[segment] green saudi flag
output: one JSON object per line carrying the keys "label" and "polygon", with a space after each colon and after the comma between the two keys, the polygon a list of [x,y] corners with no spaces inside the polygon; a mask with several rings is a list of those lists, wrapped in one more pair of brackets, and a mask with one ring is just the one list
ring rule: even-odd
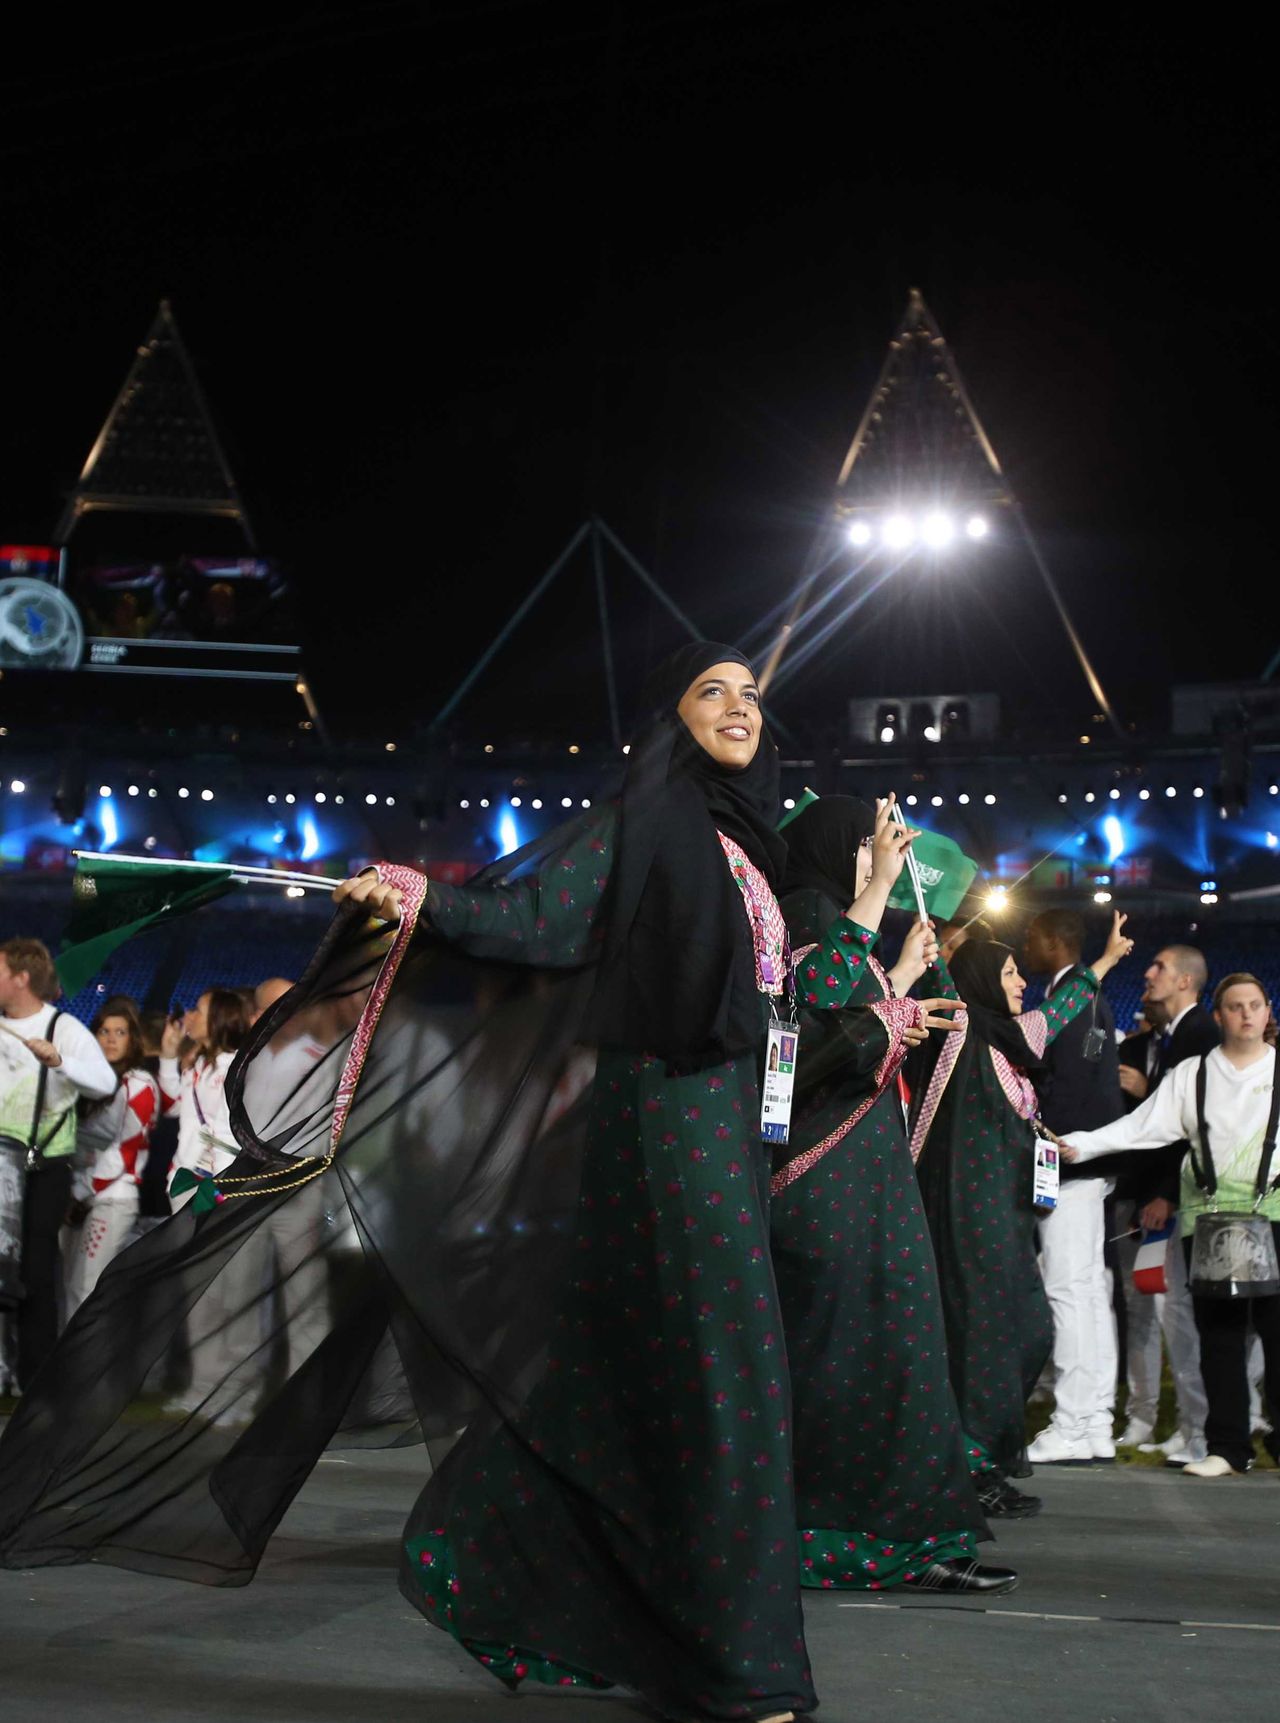
{"label": "green saudi flag", "polygon": [[778,822],[776,829],[781,831],[802,812],[809,806],[820,799],[817,793],[806,786],[800,798],[796,800],[794,807],[786,810]]}
{"label": "green saudi flag", "polygon": [[73,903],[56,968],[64,993],[71,998],[91,981],[116,949],[137,933],[199,908],[233,890],[238,883],[230,867],[214,864],[180,863],[84,854],[79,855],[72,885]]}
{"label": "green saudi flag", "polygon": [[[952,839],[937,833],[922,831],[912,844],[909,853],[914,858],[926,909],[931,919],[945,921],[953,919],[978,871],[978,864],[962,852]],[[918,909],[910,866],[905,865],[888,898],[889,906],[914,912]]]}

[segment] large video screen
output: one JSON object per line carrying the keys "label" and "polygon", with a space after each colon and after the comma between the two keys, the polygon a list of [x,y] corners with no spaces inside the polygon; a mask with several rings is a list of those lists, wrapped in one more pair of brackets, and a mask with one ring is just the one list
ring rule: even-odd
{"label": "large video screen", "polygon": [[82,669],[103,673],[221,676],[291,681],[301,669],[296,616],[289,584],[277,564],[263,558],[185,555],[165,562],[94,562],[77,567],[50,547],[0,546],[0,669]]}

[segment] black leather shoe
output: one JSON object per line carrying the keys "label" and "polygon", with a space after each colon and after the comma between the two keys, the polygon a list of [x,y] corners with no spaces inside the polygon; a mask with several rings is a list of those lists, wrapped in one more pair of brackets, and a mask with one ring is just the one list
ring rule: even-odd
{"label": "black leather shoe", "polygon": [[1019,1491],[1003,1477],[997,1475],[978,1487],[978,1499],[987,1519],[1032,1517],[1041,1511],[1042,1499]]}
{"label": "black leather shoe", "polygon": [[979,1592],[994,1596],[1012,1591],[1018,1585],[1018,1575],[1013,1569],[999,1567],[986,1567],[971,1559],[945,1559],[929,1563],[916,1574],[903,1581],[903,1588],[915,1591],[933,1591],[949,1593]]}

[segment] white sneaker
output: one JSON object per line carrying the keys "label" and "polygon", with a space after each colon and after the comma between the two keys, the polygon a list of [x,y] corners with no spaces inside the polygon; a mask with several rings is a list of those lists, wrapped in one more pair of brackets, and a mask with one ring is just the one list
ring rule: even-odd
{"label": "white sneaker", "polygon": [[1191,1462],[1183,1467],[1183,1475],[1205,1478],[1216,1478],[1240,1476],[1244,1472],[1239,1472],[1221,1456],[1211,1454],[1203,1460]]}
{"label": "white sneaker", "polygon": [[1091,1442],[1087,1437],[1072,1439],[1065,1438],[1050,1424],[1035,1439],[1027,1451],[1027,1458],[1032,1465],[1087,1465],[1093,1462],[1094,1456]]}
{"label": "white sneaker", "polygon": [[1097,1431],[1091,1432],[1088,1439],[1092,1459],[1096,1462],[1113,1462],[1116,1457],[1116,1442],[1107,1430],[1101,1428]]}
{"label": "white sneaker", "polygon": [[1168,1437],[1160,1441],[1143,1442],[1139,1444],[1139,1451],[1145,1453],[1157,1453],[1167,1456],[1174,1452],[1179,1452],[1191,1445],[1181,1429],[1177,1429]]}
{"label": "white sneaker", "polygon": [[1139,1447],[1148,1452],[1142,1445],[1150,1443],[1154,1432],[1154,1425],[1144,1421],[1130,1418],[1124,1430],[1116,1440],[1118,1445]]}
{"label": "white sneaker", "polygon": [[1183,1448],[1167,1453],[1165,1457],[1165,1465],[1176,1468],[1183,1468],[1191,1464],[1203,1463],[1207,1457],[1207,1447],[1203,1444],[1188,1443]]}

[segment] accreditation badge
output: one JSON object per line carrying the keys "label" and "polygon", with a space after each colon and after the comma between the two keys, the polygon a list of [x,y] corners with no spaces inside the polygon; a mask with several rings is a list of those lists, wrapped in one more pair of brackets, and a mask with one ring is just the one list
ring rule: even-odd
{"label": "accreditation badge", "polygon": [[1033,1187],[1033,1204],[1037,1209],[1050,1210],[1056,1208],[1059,1199],[1060,1181],[1060,1152],[1056,1143],[1037,1137],[1035,1144]]}
{"label": "accreditation badge", "polygon": [[798,1052],[799,1026],[795,1021],[784,1023],[774,1016],[769,1025],[762,1092],[761,1131],[764,1141],[774,1144],[785,1144],[788,1139]]}

